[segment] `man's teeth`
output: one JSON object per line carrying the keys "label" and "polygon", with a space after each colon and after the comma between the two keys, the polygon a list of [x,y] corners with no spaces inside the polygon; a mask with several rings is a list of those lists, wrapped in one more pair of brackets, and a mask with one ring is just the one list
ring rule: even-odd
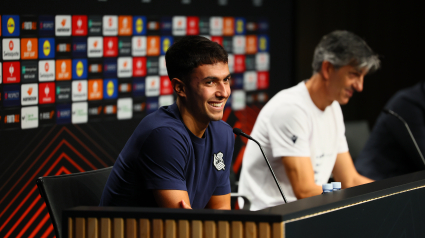
{"label": "man's teeth", "polygon": [[214,107],[221,107],[223,103],[208,103]]}

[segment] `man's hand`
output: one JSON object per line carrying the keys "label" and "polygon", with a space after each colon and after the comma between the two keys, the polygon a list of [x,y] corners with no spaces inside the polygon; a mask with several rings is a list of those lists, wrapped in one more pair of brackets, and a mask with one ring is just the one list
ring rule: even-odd
{"label": "man's hand", "polygon": [[290,182],[295,195],[299,199],[313,196],[321,194],[322,190],[321,186],[315,185],[314,175],[314,171],[311,162],[310,157],[282,157],[282,162],[284,166],[285,170]]}
{"label": "man's hand", "polygon": [[356,186],[367,183],[373,182],[375,180],[372,180],[359,174],[355,168],[351,156],[348,151],[337,155],[337,158],[334,166],[333,173],[333,174],[335,181],[341,182],[342,188],[346,188]]}
{"label": "man's hand", "polygon": [[181,208],[186,209],[192,209],[191,206],[186,204],[184,200],[181,200],[180,204],[181,206]]}

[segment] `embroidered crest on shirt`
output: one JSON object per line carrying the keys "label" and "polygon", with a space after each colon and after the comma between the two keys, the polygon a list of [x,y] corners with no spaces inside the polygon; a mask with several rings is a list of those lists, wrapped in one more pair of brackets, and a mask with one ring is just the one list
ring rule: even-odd
{"label": "embroidered crest on shirt", "polygon": [[215,168],[219,171],[221,170],[225,170],[225,166],[223,158],[223,153],[221,152],[216,153],[218,154],[214,154],[214,159],[213,164]]}
{"label": "embroidered crest on shirt", "polygon": [[298,138],[297,136],[293,135],[291,138],[291,139],[293,142],[295,144]]}

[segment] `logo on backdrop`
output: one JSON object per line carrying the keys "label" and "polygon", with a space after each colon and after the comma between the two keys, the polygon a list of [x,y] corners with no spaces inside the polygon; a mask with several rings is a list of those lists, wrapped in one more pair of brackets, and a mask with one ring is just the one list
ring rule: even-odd
{"label": "logo on backdrop", "polygon": [[223,158],[223,153],[221,152],[216,153],[218,154],[214,154],[214,159],[213,164],[215,168],[219,171],[221,170],[225,170],[225,166]]}

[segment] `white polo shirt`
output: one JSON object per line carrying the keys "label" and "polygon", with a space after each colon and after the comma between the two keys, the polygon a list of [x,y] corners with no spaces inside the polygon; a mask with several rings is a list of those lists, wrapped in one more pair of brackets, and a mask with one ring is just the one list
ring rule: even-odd
{"label": "white polo shirt", "polygon": [[[342,112],[339,103],[335,101],[323,111],[316,107],[308,92],[304,81],[295,86],[279,92],[263,107],[256,120],[251,136],[260,143],[274,171],[288,202],[297,201],[285,171],[281,158],[285,156],[310,157],[314,171],[315,183],[320,186],[328,181],[334,166],[337,154],[347,152],[348,148],[345,136],[345,129]],[[239,184],[239,193],[247,196],[252,201],[251,210],[257,210],[285,203],[284,202],[258,146],[255,142],[249,141],[245,150]]]}

